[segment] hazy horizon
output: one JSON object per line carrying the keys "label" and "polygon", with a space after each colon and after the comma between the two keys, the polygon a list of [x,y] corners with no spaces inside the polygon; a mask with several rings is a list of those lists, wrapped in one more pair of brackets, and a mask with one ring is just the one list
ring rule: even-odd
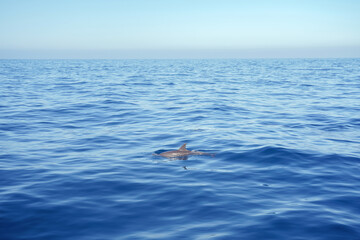
{"label": "hazy horizon", "polygon": [[250,2],[230,0],[221,1],[201,0],[194,1],[180,0],[167,1],[163,0],[103,1],[96,0],[58,1],[33,0],[29,1],[21,0],[17,1],[3,0],[0,3],[0,58],[5,59],[100,59],[124,59],[133,58],[137,59],[196,58],[356,58],[360,56],[360,1],[351,0],[287,1],[276,0],[272,1],[256,0]]}

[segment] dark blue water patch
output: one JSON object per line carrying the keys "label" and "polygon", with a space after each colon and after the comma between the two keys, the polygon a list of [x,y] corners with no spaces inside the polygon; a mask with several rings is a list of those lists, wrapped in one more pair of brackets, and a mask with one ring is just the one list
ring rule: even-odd
{"label": "dark blue water patch", "polygon": [[89,138],[84,138],[76,140],[76,141],[72,143],[75,145],[85,146],[84,145],[95,147],[100,147],[105,148],[105,146],[102,146],[100,145],[116,144],[114,145],[119,144],[125,140],[124,138],[115,137],[103,135],[101,136],[97,136]]}
{"label": "dark blue water patch", "polygon": [[111,105],[135,105],[137,104],[127,101],[122,101],[116,100],[108,99],[102,102],[102,103],[106,105],[108,104]]}
{"label": "dark blue water patch", "polygon": [[23,122],[25,123],[8,123],[0,124],[0,129],[1,131],[10,132],[23,132],[29,130],[31,130],[30,129],[27,123]]}
{"label": "dark blue water patch", "polygon": [[360,141],[350,141],[345,139],[341,139],[329,138],[328,140],[341,142],[344,143],[360,143]]}
{"label": "dark blue water patch", "polygon": [[66,107],[54,108],[50,108],[38,109],[37,111],[45,113],[45,115],[48,114],[52,116],[64,116],[64,117],[68,115],[77,115],[78,111],[77,113],[76,109],[77,111],[76,107],[64,106]]}

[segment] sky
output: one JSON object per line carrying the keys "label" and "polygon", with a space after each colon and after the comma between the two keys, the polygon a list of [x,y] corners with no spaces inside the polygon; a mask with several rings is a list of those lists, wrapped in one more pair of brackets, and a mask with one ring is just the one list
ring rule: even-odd
{"label": "sky", "polygon": [[354,0],[0,0],[0,58],[97,58],[101,59],[144,58],[273,58],[320,57],[360,57],[360,0]]}

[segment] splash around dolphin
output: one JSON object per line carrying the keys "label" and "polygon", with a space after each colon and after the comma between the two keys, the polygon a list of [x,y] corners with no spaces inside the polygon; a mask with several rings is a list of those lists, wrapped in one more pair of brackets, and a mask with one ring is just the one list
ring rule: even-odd
{"label": "splash around dolphin", "polygon": [[182,145],[178,150],[168,151],[158,154],[154,154],[157,155],[168,158],[176,158],[187,159],[187,156],[192,155],[205,155],[214,156],[214,154],[207,153],[199,151],[194,151],[196,150],[189,151],[191,150],[186,149],[186,143]]}

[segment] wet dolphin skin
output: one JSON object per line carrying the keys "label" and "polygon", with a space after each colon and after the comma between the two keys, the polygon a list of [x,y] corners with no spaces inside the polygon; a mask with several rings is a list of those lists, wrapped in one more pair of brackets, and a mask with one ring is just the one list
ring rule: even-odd
{"label": "wet dolphin skin", "polygon": [[183,157],[191,155],[212,155],[214,154],[204,153],[206,152],[194,151],[195,150],[191,151],[186,149],[186,143],[185,143],[177,150],[169,151],[161,153],[158,155],[168,158],[174,158]]}

